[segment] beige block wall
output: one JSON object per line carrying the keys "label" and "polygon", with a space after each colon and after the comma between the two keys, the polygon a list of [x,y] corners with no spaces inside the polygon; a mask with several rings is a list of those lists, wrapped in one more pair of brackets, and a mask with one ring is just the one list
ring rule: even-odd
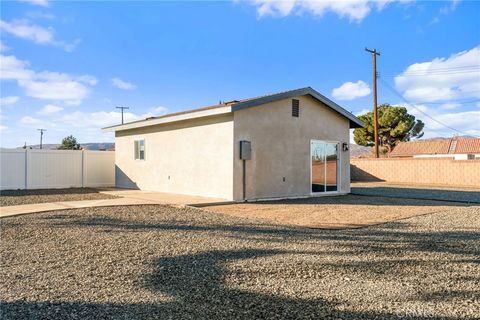
{"label": "beige block wall", "polygon": [[413,184],[433,184],[463,187],[480,187],[480,160],[457,160],[441,158],[401,158],[399,159],[352,159],[351,166],[352,180],[359,181],[382,181]]}
{"label": "beige block wall", "polygon": [[[116,187],[131,188],[138,188],[144,190],[222,198],[231,200],[233,196],[233,174],[232,170],[233,156],[233,114],[212,117],[199,119],[116,132]],[[145,138],[146,160],[134,160],[134,140]]]}
{"label": "beige block wall", "polygon": [[[239,158],[239,140],[247,140],[252,142],[252,160],[247,160],[246,171],[246,195],[247,199],[306,196],[311,194],[310,175],[310,139],[343,142],[349,142],[349,121],[327,107],[318,103],[312,98],[308,96],[297,97],[300,101],[300,118],[292,117],[291,99],[287,99],[244,110],[236,111],[234,115],[234,186],[233,191],[235,200],[241,200],[243,191],[242,180],[242,162]],[[349,152],[340,151],[340,165],[341,175],[339,188],[341,192],[350,192]]]}

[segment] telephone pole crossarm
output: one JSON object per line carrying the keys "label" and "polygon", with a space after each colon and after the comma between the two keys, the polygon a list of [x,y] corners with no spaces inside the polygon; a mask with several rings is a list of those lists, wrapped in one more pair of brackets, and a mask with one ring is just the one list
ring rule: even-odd
{"label": "telephone pole crossarm", "polygon": [[117,109],[121,109],[121,123],[124,124],[124,110],[126,110],[130,108],[128,107],[116,107]]}

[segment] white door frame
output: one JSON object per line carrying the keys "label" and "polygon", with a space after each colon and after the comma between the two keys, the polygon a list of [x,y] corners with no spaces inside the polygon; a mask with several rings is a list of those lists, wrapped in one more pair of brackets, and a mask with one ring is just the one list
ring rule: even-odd
{"label": "white door frame", "polygon": [[[308,161],[309,161],[310,179],[309,187],[311,196],[330,195],[332,195],[342,193],[340,190],[341,174],[341,153],[339,148],[340,146],[340,142],[338,141],[319,140],[315,139],[311,139],[309,147],[310,147],[310,155]],[[317,143],[327,143],[336,144],[337,146],[337,189],[336,191],[314,192],[312,190],[312,177],[313,173],[312,166],[312,144],[316,142]]]}

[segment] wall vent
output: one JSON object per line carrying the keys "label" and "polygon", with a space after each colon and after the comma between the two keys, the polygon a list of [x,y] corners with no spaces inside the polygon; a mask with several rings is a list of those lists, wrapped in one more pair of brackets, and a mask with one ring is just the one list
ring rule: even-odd
{"label": "wall vent", "polygon": [[292,99],[292,116],[295,117],[299,117],[299,100],[295,99]]}

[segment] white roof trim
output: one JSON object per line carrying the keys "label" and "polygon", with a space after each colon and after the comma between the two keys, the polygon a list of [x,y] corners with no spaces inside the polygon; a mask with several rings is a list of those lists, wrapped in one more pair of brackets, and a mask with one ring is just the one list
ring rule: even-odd
{"label": "white roof trim", "polygon": [[156,118],[141,120],[124,124],[122,124],[104,128],[101,130],[104,132],[112,132],[133,129],[143,127],[156,125],[181,121],[204,117],[226,114],[232,112],[231,106],[226,106],[224,107],[214,108],[189,112],[181,113],[174,114]]}

